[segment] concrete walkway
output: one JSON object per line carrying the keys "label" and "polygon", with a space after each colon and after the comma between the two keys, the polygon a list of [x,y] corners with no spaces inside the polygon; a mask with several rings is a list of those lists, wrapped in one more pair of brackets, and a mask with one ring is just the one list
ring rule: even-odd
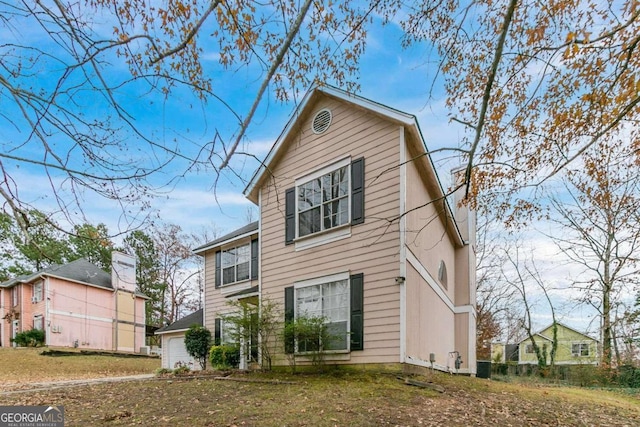
{"label": "concrete walkway", "polygon": [[17,385],[21,389],[2,391],[0,391],[0,395],[6,395],[38,391],[44,391],[79,386],[95,384],[131,381],[137,381],[151,379],[156,376],[153,374],[141,374],[136,375],[113,377],[94,378],[84,379],[66,380],[43,382],[34,382]]}

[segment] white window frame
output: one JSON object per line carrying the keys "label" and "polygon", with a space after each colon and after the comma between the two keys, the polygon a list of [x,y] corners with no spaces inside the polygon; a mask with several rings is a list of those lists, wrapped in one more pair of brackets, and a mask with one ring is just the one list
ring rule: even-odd
{"label": "white window frame", "polygon": [[[346,331],[347,335],[346,340],[346,349],[324,350],[323,353],[328,354],[350,353],[350,340],[349,335],[351,331],[351,291],[350,276],[349,272],[345,272],[298,282],[294,283],[294,318],[298,318],[298,290],[304,288],[315,286],[320,286],[334,282],[345,281],[347,288],[347,299]],[[298,344],[296,341],[295,346],[295,353],[302,355],[307,354],[304,352],[298,352]]]}
{"label": "white window frame", "polygon": [[532,343],[527,343],[529,344],[525,344],[525,354],[535,354],[535,349]]}
{"label": "white window frame", "polygon": [[[571,350],[572,356],[577,357],[589,357],[590,355],[590,347],[589,343],[579,342],[572,342],[572,346]],[[582,355],[582,349],[586,347],[586,354]],[[578,350],[576,353],[574,350],[574,346],[578,346]]]}
{"label": "white window frame", "polygon": [[11,287],[12,293],[12,306],[14,307],[19,305],[19,292],[18,285]]}
{"label": "white window frame", "polygon": [[[295,184],[295,240],[304,240],[326,234],[330,234],[339,230],[340,237],[345,234],[344,229],[350,234],[349,228],[352,220],[351,203],[352,198],[351,169],[351,158],[348,157],[320,168],[312,173],[296,179]],[[310,233],[304,236],[300,236],[299,229],[299,217],[300,215],[298,203],[299,197],[299,188],[303,185],[344,167],[346,167],[347,185],[347,223],[324,229],[323,211],[322,207],[324,202],[320,202],[320,222],[321,230],[316,232]]]}
{"label": "white window frame", "polygon": [[[220,287],[228,286],[239,283],[246,282],[251,280],[251,242],[244,244],[226,248],[221,251],[220,258]],[[237,278],[238,266],[245,263],[238,263],[237,249],[247,247],[248,251],[248,278],[239,280]],[[234,264],[225,266],[225,253],[226,253],[236,250],[236,259]],[[234,281],[229,282],[225,282],[225,277],[224,270],[233,267],[234,271]]]}
{"label": "white window frame", "polygon": [[[33,317],[33,329],[37,329],[45,331],[44,330],[44,318],[42,314],[35,314]],[[36,327],[36,322],[38,322],[40,323],[40,327]]]}
{"label": "white window frame", "polygon": [[35,303],[39,302],[43,300],[43,290],[44,286],[43,281],[38,281],[32,285],[32,302],[36,302]]}

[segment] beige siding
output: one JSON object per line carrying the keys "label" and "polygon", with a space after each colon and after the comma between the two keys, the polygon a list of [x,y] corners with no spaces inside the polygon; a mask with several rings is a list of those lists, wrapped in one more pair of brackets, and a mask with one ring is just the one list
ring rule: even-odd
{"label": "beige siding", "polygon": [[[342,272],[364,273],[364,351],[355,351],[342,361],[348,363],[383,363],[399,361],[400,327],[400,309],[399,288],[395,283],[395,277],[399,275],[399,248],[398,223],[387,224],[386,219],[396,217],[399,212],[399,174],[397,168],[385,172],[399,163],[399,129],[397,125],[386,122],[374,115],[322,97],[311,110],[311,115],[322,108],[330,108],[333,114],[333,124],[325,134],[315,135],[311,132],[309,117],[300,121],[299,133],[294,132],[281,151],[281,159],[272,168],[273,178],[262,189],[261,221],[262,275],[262,298],[268,298],[283,304],[284,288],[299,281]],[[284,194],[287,188],[293,187],[295,179],[348,156],[354,159],[365,156],[365,223],[351,227],[351,237],[296,252],[295,245],[284,245]]]}
{"label": "beige siding", "polygon": [[238,291],[256,286],[258,285],[258,280],[253,280],[241,282],[231,285],[215,288],[215,251],[222,250],[250,243],[252,239],[256,239],[257,235],[240,239],[216,249],[208,251],[204,254],[205,258],[205,296],[204,319],[204,326],[214,334],[215,323],[215,319],[222,314],[230,312],[227,304],[230,299],[229,295]]}
{"label": "beige siding", "polygon": [[449,360],[449,352],[456,350],[453,332],[456,318],[450,308],[445,305],[433,289],[412,266],[408,264],[406,285],[407,291],[407,356],[423,362],[429,362],[431,353],[435,354],[435,364],[439,367],[446,367]]}

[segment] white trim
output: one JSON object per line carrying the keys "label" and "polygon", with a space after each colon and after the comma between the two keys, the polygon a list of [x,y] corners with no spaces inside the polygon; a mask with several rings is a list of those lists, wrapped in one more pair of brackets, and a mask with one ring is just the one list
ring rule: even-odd
{"label": "white trim", "polygon": [[399,276],[406,278],[400,285],[400,363],[406,362],[406,335],[407,331],[406,306],[406,284],[407,270],[406,265],[407,259],[406,236],[406,178],[407,174],[406,161],[406,145],[404,128],[402,125],[399,129],[399,156],[400,166],[399,173],[400,177],[399,200],[399,213],[400,217],[399,228],[400,257],[399,264]]}
{"label": "white trim", "polygon": [[348,281],[350,277],[350,273],[348,272],[343,272],[325,276],[294,282],[295,289],[311,286],[323,284],[336,281],[346,280]]}
{"label": "white trim", "polygon": [[97,321],[104,322],[113,323],[114,319],[95,316],[86,315],[82,314],[58,310],[51,310],[50,313],[52,314],[64,316],[68,317],[84,319]]}
{"label": "white trim", "polygon": [[[220,281],[220,288],[229,287],[233,287],[234,285],[251,281],[251,239],[247,242],[243,243],[237,243],[233,246],[228,247],[221,250]],[[245,263],[238,263],[237,261],[238,257],[237,252],[234,254],[235,258],[234,264],[225,266],[223,260],[225,252],[229,253],[230,251],[239,249],[247,246],[249,255],[248,262],[248,278],[239,280],[237,280],[238,271],[238,266]],[[236,280],[225,284],[224,279],[224,270],[233,267],[234,269],[234,277]]]}
{"label": "white trim", "polygon": [[184,329],[172,330],[157,332],[154,333],[154,335],[161,335],[173,333],[181,333],[185,332],[189,330],[190,329],[186,328]]}
{"label": "white trim", "polygon": [[[441,364],[433,363],[433,366],[430,362],[420,359],[415,358],[408,356],[405,358],[407,359],[406,363],[409,364],[422,367],[431,368],[441,371],[446,372],[453,372],[451,368]],[[457,374],[470,374],[469,369],[467,368],[462,368],[456,371]]]}
{"label": "white trim", "polygon": [[[350,226],[351,222],[351,200],[352,196],[351,179],[351,156],[346,157],[338,160],[332,160],[323,164],[323,165],[312,172],[302,176],[297,177],[294,181],[295,197],[294,201],[295,221],[295,227],[294,242],[296,242],[295,249],[299,250],[311,247],[316,246],[350,236],[350,229],[349,236],[345,236],[344,232],[336,237],[328,238],[318,239],[312,243],[302,242],[302,240],[311,239],[322,234],[329,233],[342,227]],[[298,187],[344,167],[347,167],[347,186],[348,190],[347,197],[347,211],[348,209],[347,223],[303,236],[299,236],[299,221],[298,198]],[[323,202],[321,199],[320,204],[320,214],[321,228],[323,221],[323,214],[322,210]]]}
{"label": "white trim", "polygon": [[227,245],[237,242],[237,241],[254,235],[259,234],[258,230],[254,230],[234,237],[218,243],[198,249],[193,251],[194,254],[199,254],[215,248],[221,247]]}
{"label": "white trim", "polygon": [[406,251],[408,263],[411,264],[420,275],[430,286],[436,294],[447,306],[454,313],[456,308],[452,301],[446,293],[442,288],[429,273],[426,269],[420,262],[410,249]]}
{"label": "white trim", "polygon": [[223,286],[220,286],[219,290],[222,295],[228,295],[245,290],[251,288],[252,280],[248,279],[240,282],[235,282],[231,284]]}
{"label": "white trim", "polygon": [[[326,276],[314,278],[296,282],[294,282],[294,319],[297,315],[298,308],[297,305],[297,290],[313,286],[318,286],[337,281],[346,281],[347,285],[348,298],[347,299],[347,316],[346,320],[347,324],[346,330],[349,334],[351,330],[350,303],[351,299],[350,273],[347,271]],[[324,354],[339,354],[348,353],[351,351],[349,338],[347,335],[346,340],[346,349],[328,350],[323,351]],[[294,356],[308,354],[308,352],[299,352],[296,343]]]}
{"label": "white trim", "polygon": [[337,160],[335,159],[326,162],[321,166],[312,172],[295,178],[294,183],[296,187],[303,184],[323,176],[327,174],[343,167],[351,165],[351,158],[352,157],[348,156]]}
{"label": "white trim", "polygon": [[52,319],[50,315],[50,299],[49,297],[50,293],[49,278],[45,276],[44,280],[43,291],[44,295],[43,296],[45,300],[45,345],[51,345],[51,331]]}
{"label": "white trim", "polygon": [[242,193],[247,196],[253,192],[257,183],[265,172],[268,171],[269,166],[274,159],[289,135],[293,130],[297,131],[295,124],[302,113],[306,108],[311,98],[313,98],[316,92],[321,93],[339,99],[401,123],[408,126],[418,126],[415,116],[393,109],[389,107],[329,86],[315,86],[310,88],[290,118],[282,132],[277,139],[265,159],[253,175],[249,183]]}
{"label": "white trim", "polygon": [[[295,251],[303,250],[351,237],[351,224],[347,223],[324,231],[318,232],[299,238],[294,239],[294,247]],[[296,227],[297,225],[297,214],[296,216]]]}

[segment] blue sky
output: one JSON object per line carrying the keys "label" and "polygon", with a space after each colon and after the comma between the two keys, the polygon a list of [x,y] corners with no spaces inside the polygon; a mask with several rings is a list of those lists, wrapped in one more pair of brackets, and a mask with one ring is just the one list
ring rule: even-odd
{"label": "blue sky", "polygon": [[[456,147],[463,131],[462,125],[448,121],[441,81],[435,81],[437,56],[428,44],[418,44],[402,48],[402,30],[394,23],[382,26],[378,19],[370,28],[358,78],[362,96],[416,116],[429,149]],[[180,177],[186,164],[176,161],[170,163],[152,181],[157,184],[175,178],[150,205],[151,209],[163,221],[180,225],[185,232],[194,233],[215,228],[222,234],[246,224],[247,210],[253,206],[241,193],[259,162],[239,155],[231,164],[240,177],[224,172],[213,192],[214,178],[210,171],[194,170]],[[160,143],[171,145],[191,154],[212,139],[216,130],[228,141],[237,130],[237,121],[224,105],[213,100],[204,105],[185,90],[175,90],[167,100],[156,92],[144,92],[140,86],[129,85],[117,92],[118,99],[126,106],[136,124]],[[218,63],[215,49],[204,54],[206,70],[214,77],[213,91],[242,116],[247,113],[260,83],[260,76],[252,66],[234,70],[222,70]],[[242,150],[250,152],[263,159],[296,108],[295,102],[278,103],[271,94],[266,94],[247,133]],[[45,211],[58,209],[51,195],[51,186],[69,191],[68,184],[53,172],[48,178],[40,167],[5,160],[4,164],[18,184],[21,198]],[[82,211],[71,209],[74,222],[105,223],[113,234],[123,231],[131,224],[122,217],[119,205],[90,193],[81,193]],[[549,267],[548,279],[558,281],[572,273],[554,263],[557,253],[549,242],[532,233],[526,238],[534,247],[540,262]],[[0,37],[8,42],[39,44],[43,39],[37,28],[17,23],[14,28],[0,27]],[[77,109],[90,117],[104,118],[105,110],[102,101],[90,92],[83,91],[76,96]],[[0,146],[5,152],[26,138],[25,132],[0,116]],[[55,61],[49,61],[49,69],[36,70],[32,78],[33,83],[49,87],[60,67]],[[151,157],[149,152],[141,152],[134,144],[120,156],[143,163]],[[112,58],[106,78],[118,78],[129,71],[118,59]],[[450,168],[458,166],[457,159],[444,160],[435,163],[446,186]],[[27,156],[33,154],[31,146],[25,146],[11,152]],[[17,122],[13,112],[3,108],[3,98],[0,98],[1,113]],[[540,326],[549,323],[541,312]],[[103,31],[110,32],[110,26],[104,25]],[[51,144],[61,143],[52,138]]]}
{"label": "blue sky", "polygon": [[[438,85],[432,87],[433,80],[430,51],[426,45],[415,45],[405,49],[401,47],[402,30],[393,23],[383,26],[378,21],[370,30],[367,40],[367,49],[361,61],[361,71],[357,77],[361,87],[360,95],[417,116],[430,148],[456,145],[455,125],[449,125]],[[175,90],[167,100],[157,93],[148,92],[139,85],[129,85],[115,93],[138,127],[160,143],[178,148],[188,154],[194,154],[204,144],[211,141],[216,131],[229,141],[238,128],[236,119],[225,106],[215,100],[203,104],[184,89]],[[178,178],[162,189],[162,196],[150,203],[162,221],[179,224],[187,231],[197,231],[215,224],[223,233],[244,224],[249,203],[242,195],[245,182],[232,174],[223,173],[213,192],[214,182],[210,171],[196,170]],[[247,112],[260,83],[260,76],[252,66],[234,70],[222,70],[217,61],[216,51],[204,54],[206,71],[214,76],[213,91],[243,117]],[[296,106],[294,102],[281,104],[269,93],[264,98],[247,133],[242,149],[263,158],[282,130]],[[51,172],[51,183],[42,169],[28,164],[5,161],[19,185],[21,197],[43,210],[56,209],[50,187],[64,188],[66,184],[59,182],[55,171]],[[92,223],[104,222],[113,234],[125,230],[129,224],[117,214],[118,205],[85,192],[82,196],[82,212],[73,210],[74,221],[82,222],[81,213]],[[108,112],[100,97],[89,91],[79,91],[72,100],[80,112],[101,121]],[[42,43],[42,34],[35,29],[17,23],[14,27],[0,30],[4,40],[14,38],[17,43]],[[47,88],[52,86],[62,67],[56,60],[49,60],[45,70],[40,70],[31,77],[31,83]],[[4,149],[27,137],[21,126],[12,126],[5,120],[0,120],[0,133],[5,136]],[[231,165],[241,178],[248,179],[259,164],[256,160],[238,155]],[[157,184],[182,173],[185,163],[173,160],[153,180]],[[114,57],[104,78],[116,80],[129,70]],[[122,156],[142,163],[152,157],[131,144]],[[12,152],[18,155],[33,156],[33,145],[27,145]],[[69,144],[54,138],[49,141],[52,145]],[[131,133],[122,130],[123,139]],[[445,168],[456,166],[448,163]],[[78,169],[84,166],[76,162]]]}

